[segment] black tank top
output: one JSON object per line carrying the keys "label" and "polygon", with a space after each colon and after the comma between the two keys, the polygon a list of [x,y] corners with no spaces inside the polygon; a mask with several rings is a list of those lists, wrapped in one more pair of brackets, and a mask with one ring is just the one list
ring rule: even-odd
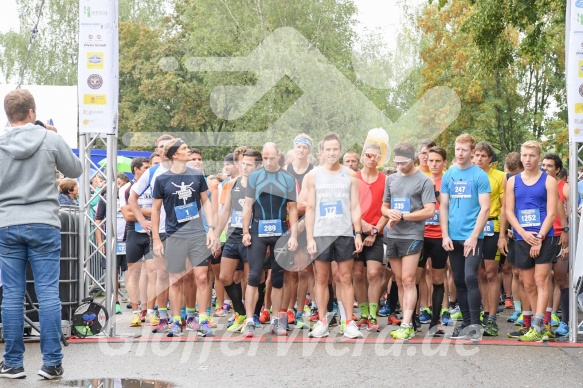
{"label": "black tank top", "polygon": [[246,188],[242,184],[240,176],[236,180],[231,189],[231,214],[228,223],[229,227],[227,231],[227,242],[232,243],[242,243],[242,214],[245,197]]}
{"label": "black tank top", "polygon": [[301,189],[302,184],[304,177],[315,167],[311,164],[309,164],[305,172],[301,174],[299,174],[293,169],[293,165],[291,162],[287,167],[287,172],[289,173],[295,178],[299,185],[300,191]]}

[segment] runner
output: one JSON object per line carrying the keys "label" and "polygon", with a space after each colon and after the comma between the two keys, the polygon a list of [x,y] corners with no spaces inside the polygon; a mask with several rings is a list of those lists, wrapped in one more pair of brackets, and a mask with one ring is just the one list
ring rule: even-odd
{"label": "runner", "polygon": [[308,253],[315,258],[316,296],[319,308],[319,320],[308,336],[318,338],[329,336],[326,316],[326,307],[330,297],[328,287],[331,271],[331,261],[337,261],[341,289],[337,291],[346,313],[346,327],[343,335],[348,338],[359,338],[363,337],[352,317],[354,294],[352,283],[353,252],[359,253],[362,249],[361,213],[358,196],[358,179],[355,172],[340,164],[341,144],[338,134],[328,133],[323,137],[320,150],[325,164],[316,168],[305,177],[305,190],[307,190],[306,229],[308,248]]}
{"label": "runner", "polygon": [[[527,141],[521,147],[521,160],[524,166],[524,171],[508,179],[506,206],[506,217],[516,232],[515,261],[516,267],[520,269],[526,293],[535,312],[530,330],[518,340],[529,342],[548,340],[548,331],[543,329],[543,320],[547,305],[549,292],[548,279],[553,258],[555,239],[553,235],[553,223],[555,219],[558,197],[557,184],[555,180],[539,169],[539,164],[541,156],[541,145],[535,141]],[[523,311],[525,326],[532,316],[532,311]]]}
{"label": "runner", "polygon": [[[491,189],[490,200],[490,212],[488,220],[484,229],[483,248],[483,267],[480,266],[479,277],[482,281],[482,301],[484,308],[484,322],[485,324],[484,335],[489,336],[498,336],[498,326],[496,320],[496,316],[500,298],[500,289],[501,285],[499,273],[500,254],[498,251],[499,240],[505,238],[504,232],[500,238],[500,229],[501,219],[506,218],[501,212],[504,190],[504,180],[505,174],[497,169],[491,167],[492,158],[495,152],[489,142],[479,142],[476,146],[474,154],[474,163],[487,174],[490,184]],[[503,219],[502,223],[506,224]]]}
{"label": "runner", "polygon": [[[242,243],[248,247],[249,278],[245,296],[247,322],[244,329],[244,337],[253,337],[255,328],[253,321],[253,316],[258,298],[258,288],[260,284],[264,260],[268,247],[273,253],[277,242],[288,230],[287,218],[289,214],[289,239],[286,247],[291,251],[295,251],[297,247],[297,225],[296,184],[293,177],[279,167],[279,151],[276,144],[269,142],[264,145],[262,152],[263,166],[250,174],[248,179],[243,210],[243,234]],[[271,332],[279,336],[287,336],[287,310],[281,305],[283,293],[283,269],[272,256],[271,262],[272,304],[274,312],[271,322]],[[280,311],[279,317],[275,316]]]}
{"label": "runner", "polygon": [[[381,294],[381,286],[384,273],[383,262],[384,251],[383,242],[383,230],[388,220],[381,213],[386,179],[386,175],[377,170],[381,154],[381,147],[376,143],[366,143],[363,148],[361,156],[362,170],[357,172],[359,198],[362,215],[362,230],[365,236],[362,251],[355,256],[353,275],[355,295],[360,307],[361,317],[357,323],[357,327],[365,327],[370,331],[379,331],[379,325],[377,319],[378,306]],[[366,285],[368,279],[368,290]]]}
{"label": "runner", "polygon": [[[214,336],[209,326],[206,312],[210,299],[210,288],[208,282],[208,259],[211,251],[218,249],[218,239],[211,205],[207,193],[207,187],[204,177],[199,171],[185,166],[191,156],[187,144],[180,139],[174,139],[167,142],[164,148],[164,155],[173,162],[171,169],[158,177],[154,185],[152,215],[152,236],[154,253],[158,256],[165,256],[170,285],[170,306],[173,317],[173,324],[168,333],[169,337],[180,336],[182,332],[181,312],[183,277],[187,270],[193,270],[197,288],[197,301],[199,309],[199,336]],[[167,238],[163,241],[159,233],[160,213],[163,204],[166,214],[166,232]],[[204,227],[199,212],[203,209],[209,230],[205,237]],[[187,329],[195,330],[194,317],[190,316],[187,322]]]}
{"label": "runner", "polygon": [[484,229],[490,213],[490,185],[487,174],[471,162],[474,154],[475,142],[474,138],[467,134],[462,134],[455,139],[455,165],[444,174],[440,193],[440,224],[442,231],[442,243],[445,250],[449,252],[450,263],[457,292],[457,300],[462,314],[463,324],[455,328],[450,338],[455,339],[465,339],[478,340],[482,338],[482,327],[480,323],[480,305],[481,299],[478,281],[478,269],[482,253]]}
{"label": "runner", "polygon": [[406,141],[396,145],[393,151],[395,155],[394,161],[397,165],[399,172],[389,176],[386,180],[382,209],[383,216],[387,218],[389,231],[386,237],[386,253],[396,280],[402,301],[403,318],[400,328],[389,333],[395,339],[408,339],[415,336],[415,329],[413,325],[413,315],[417,305],[416,273],[423,245],[424,225],[425,220],[434,216],[436,199],[432,181],[414,166],[415,150],[414,145]]}

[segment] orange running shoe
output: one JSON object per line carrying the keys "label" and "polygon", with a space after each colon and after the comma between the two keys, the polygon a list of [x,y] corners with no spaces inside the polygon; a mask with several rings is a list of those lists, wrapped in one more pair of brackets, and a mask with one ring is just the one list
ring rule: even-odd
{"label": "orange running shoe", "polygon": [[504,304],[505,309],[512,309],[514,307],[513,302],[511,298],[506,298]]}
{"label": "orange running shoe", "polygon": [[265,310],[262,310],[259,320],[262,324],[270,323],[270,314],[268,310],[267,309],[263,309]]}
{"label": "orange running shoe", "polygon": [[395,314],[391,314],[388,318],[388,325],[400,325],[401,323],[401,319],[398,318]]}
{"label": "orange running shoe", "polygon": [[293,310],[288,310],[287,313],[288,324],[295,324],[296,320],[295,319],[295,315]]}

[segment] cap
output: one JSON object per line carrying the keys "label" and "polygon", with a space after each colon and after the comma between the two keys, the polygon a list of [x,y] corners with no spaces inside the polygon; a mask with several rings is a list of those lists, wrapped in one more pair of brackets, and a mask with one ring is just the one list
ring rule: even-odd
{"label": "cap", "polygon": [[234,154],[232,153],[228,153],[224,158],[224,162],[225,162],[229,163],[234,164]]}

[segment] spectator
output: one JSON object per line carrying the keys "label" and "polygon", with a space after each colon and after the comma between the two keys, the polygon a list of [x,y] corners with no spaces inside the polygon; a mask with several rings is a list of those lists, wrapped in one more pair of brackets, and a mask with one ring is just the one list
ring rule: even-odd
{"label": "spectator", "polygon": [[70,206],[74,206],[78,205],[79,187],[78,182],[73,179],[65,178],[60,181],[59,187],[59,201],[60,205]]}

